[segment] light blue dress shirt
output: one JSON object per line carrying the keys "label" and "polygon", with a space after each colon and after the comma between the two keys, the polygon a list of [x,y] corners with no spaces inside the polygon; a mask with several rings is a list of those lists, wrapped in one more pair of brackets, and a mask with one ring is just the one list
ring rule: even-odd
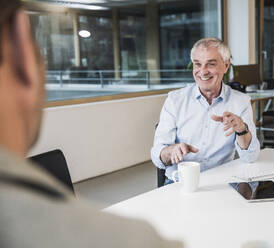
{"label": "light blue dress shirt", "polygon": [[[213,168],[234,159],[236,149],[240,158],[245,162],[252,162],[256,160],[259,154],[260,146],[259,142],[256,136],[256,128],[253,119],[252,109],[249,96],[233,89],[229,86],[222,84],[222,89],[220,95],[212,101],[211,106],[201,93],[196,83],[186,87],[169,93],[161,112],[159,124],[155,132],[154,144],[151,151],[151,157],[154,164],[158,167],[166,170],[166,177],[170,179],[173,171],[177,169],[177,165],[165,166],[160,159],[160,154],[163,148],[170,145],[183,142],[199,149],[198,153],[190,153],[184,156],[183,161],[196,161],[201,163],[201,172],[208,169]],[[211,119],[212,114],[222,116],[225,111],[238,115],[248,126],[252,136],[251,142],[247,150],[243,150],[238,146],[235,133],[227,137],[223,129],[224,125]]]}

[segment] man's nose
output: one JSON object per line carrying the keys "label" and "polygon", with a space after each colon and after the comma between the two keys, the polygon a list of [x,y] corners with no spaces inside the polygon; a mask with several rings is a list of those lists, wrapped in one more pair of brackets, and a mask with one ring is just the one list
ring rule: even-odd
{"label": "man's nose", "polygon": [[203,75],[207,75],[209,72],[206,66],[202,66],[200,69],[200,74]]}

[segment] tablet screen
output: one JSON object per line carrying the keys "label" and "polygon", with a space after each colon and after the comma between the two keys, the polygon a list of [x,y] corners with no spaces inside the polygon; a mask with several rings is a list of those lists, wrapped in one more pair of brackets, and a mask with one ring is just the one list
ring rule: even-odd
{"label": "tablet screen", "polygon": [[258,182],[258,186],[257,187],[253,193],[251,193],[251,189],[248,183],[244,182],[238,183],[230,183],[231,186],[248,201],[274,201],[274,182],[272,181],[256,181]]}

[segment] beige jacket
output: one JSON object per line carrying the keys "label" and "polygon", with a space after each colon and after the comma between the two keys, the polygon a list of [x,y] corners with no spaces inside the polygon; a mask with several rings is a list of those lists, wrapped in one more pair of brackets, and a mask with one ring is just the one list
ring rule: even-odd
{"label": "beige jacket", "polygon": [[[76,248],[83,247],[93,247],[97,248],[106,247],[118,248],[125,247],[133,247],[140,248],[153,247],[157,248],[166,247],[182,247],[182,244],[175,242],[167,241],[160,237],[151,226],[144,222],[140,221],[127,219],[101,212],[97,209],[77,199],[54,179],[33,164],[16,157],[8,152],[0,148],[0,248],[25,248],[72,247]],[[42,189],[49,189],[49,194]],[[33,185],[39,186],[34,190]]]}

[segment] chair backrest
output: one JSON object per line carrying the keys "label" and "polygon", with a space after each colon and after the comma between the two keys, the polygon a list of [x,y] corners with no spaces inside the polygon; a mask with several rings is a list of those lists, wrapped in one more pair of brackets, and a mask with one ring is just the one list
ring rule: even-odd
{"label": "chair backrest", "polygon": [[29,157],[29,159],[33,161],[49,172],[52,175],[58,179],[65,185],[74,193],[74,190],[70,175],[67,164],[66,160],[62,151],[58,149],[56,150],[55,150]]}
{"label": "chair backrest", "polygon": [[157,168],[157,186],[160,187],[164,186],[165,180],[166,178],[165,173],[165,169],[163,169]]}
{"label": "chair backrest", "polygon": [[[157,168],[157,186],[160,187],[164,186],[164,183],[166,178],[165,173],[165,169],[163,169]],[[155,131],[157,129],[158,125],[158,123],[156,123],[155,127]]]}

